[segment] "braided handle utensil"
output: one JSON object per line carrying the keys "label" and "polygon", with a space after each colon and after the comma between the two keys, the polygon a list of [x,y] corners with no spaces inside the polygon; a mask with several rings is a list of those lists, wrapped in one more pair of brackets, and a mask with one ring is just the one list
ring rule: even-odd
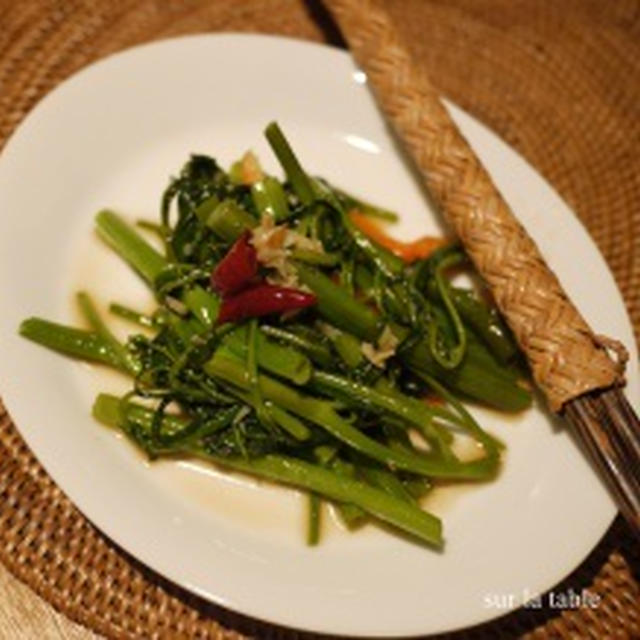
{"label": "braided handle utensil", "polygon": [[[378,104],[419,171],[432,197],[462,242],[468,255],[487,284],[528,360],[536,383],[543,391],[552,410],[563,413],[575,426],[575,432],[609,486],[620,508],[636,532],[640,533],[640,424],[633,410],[617,387],[622,384],[626,353],[620,343],[595,335],[579,312],[568,298],[556,276],[546,264],[535,243],[515,217],[486,170],[444,107],[423,68],[415,64],[381,3],[375,0],[324,0],[338,24],[356,61],[365,72]],[[608,355],[611,346],[618,353],[617,362]]]}

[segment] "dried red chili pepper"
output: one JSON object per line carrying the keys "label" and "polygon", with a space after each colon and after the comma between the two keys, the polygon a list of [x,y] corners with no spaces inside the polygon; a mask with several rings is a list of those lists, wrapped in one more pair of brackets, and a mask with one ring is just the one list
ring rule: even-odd
{"label": "dried red chili pepper", "polygon": [[260,284],[239,292],[232,296],[224,298],[217,319],[218,324],[243,320],[243,319],[305,308],[316,303],[317,299],[315,295],[291,288],[267,284]]}
{"label": "dried red chili pepper", "polygon": [[224,296],[232,294],[240,290],[250,284],[252,279],[257,275],[258,265],[256,250],[250,243],[251,232],[246,231],[239,237],[213,271],[211,275],[211,287]]}

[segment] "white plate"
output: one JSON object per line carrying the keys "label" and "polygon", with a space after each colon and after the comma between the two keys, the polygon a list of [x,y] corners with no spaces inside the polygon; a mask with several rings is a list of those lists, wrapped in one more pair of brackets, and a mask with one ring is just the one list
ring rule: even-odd
{"label": "white plate", "polygon": [[[509,444],[504,471],[498,482],[436,495],[428,506],[443,517],[447,543],[444,553],[436,553],[373,527],[349,535],[330,522],[322,546],[311,551],[302,542],[303,505],[295,491],[272,488],[189,463],[148,464],[122,439],[94,423],[88,412],[97,389],[122,389],[122,379],[60,357],[15,336],[20,319],[34,315],[75,322],[71,293],[84,286],[104,303],[114,299],[138,306],[149,299],[143,287],[92,235],[92,217],[99,208],[110,205],[132,217],[155,217],[161,190],[191,152],[207,152],[226,164],[252,146],[272,171],[277,168],[261,135],[267,121],[278,118],[306,167],[371,200],[403,212],[398,234],[416,235],[436,230],[435,218],[387,132],[363,81],[347,54],[331,48],[278,38],[240,35],[205,35],[161,42],[130,50],[87,68],[49,94],[25,120],[4,151],[0,163],[0,279],[2,359],[0,390],[23,436],[55,481],[91,521],[133,556],[180,585],[225,606],[281,624],[320,631],[373,636],[431,633],[462,627],[493,618],[557,583],[593,549],[615,514],[614,506],[569,436],[537,408],[514,420],[478,411],[481,421]],[[572,296],[597,331],[621,338],[637,362],[631,328],[620,296],[600,254],[569,209],[533,169],[482,125],[452,106],[451,111]],[[629,395],[637,402],[637,370],[629,367]]]}

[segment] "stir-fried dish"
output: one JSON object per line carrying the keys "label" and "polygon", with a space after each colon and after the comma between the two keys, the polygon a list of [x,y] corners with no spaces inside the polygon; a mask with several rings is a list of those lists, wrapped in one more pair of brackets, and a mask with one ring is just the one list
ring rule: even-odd
{"label": "stir-fried dish", "polygon": [[[132,334],[123,342],[112,333],[87,292],[77,297],[88,328],[76,328],[33,317],[22,322],[21,335],[67,355],[113,367],[131,377],[130,391],[122,397],[100,394],[92,409],[97,420],[121,430],[151,458],[185,456],[208,460],[229,471],[238,471],[299,488],[309,495],[308,542],[318,542],[322,501],[329,502],[350,529],[370,520],[379,520],[434,546],[443,544],[441,520],[420,507],[420,500],[438,481],[488,481],[500,471],[502,444],[479,425],[461,401],[471,401],[508,413],[530,406],[518,350],[494,307],[479,292],[452,285],[452,275],[471,267],[459,245],[432,237],[403,244],[387,235],[382,227],[397,217],[305,172],[277,124],[271,123],[265,134],[283,169],[285,180],[266,174],[255,156],[248,152],[226,172],[209,156],[193,155],[162,195],[159,222],[139,221],[142,233],[110,210],[96,216],[97,233],[149,286],[157,305],[150,314],[112,302],[110,312],[131,322]],[[164,248],[159,252],[142,234],[156,234]]]}

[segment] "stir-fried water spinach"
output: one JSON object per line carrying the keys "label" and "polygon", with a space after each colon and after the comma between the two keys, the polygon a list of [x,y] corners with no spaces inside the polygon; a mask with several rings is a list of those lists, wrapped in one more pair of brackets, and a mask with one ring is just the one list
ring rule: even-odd
{"label": "stir-fried water spinach", "polygon": [[[429,239],[402,244],[386,236],[375,223],[395,216],[306,173],[277,124],[271,123],[265,134],[286,175],[285,181],[266,174],[250,152],[225,172],[210,156],[193,155],[162,195],[159,223],[141,222],[139,226],[158,236],[165,250],[158,251],[132,226],[110,210],[96,216],[97,234],[148,283],[158,305],[150,315],[113,302],[109,311],[139,327],[124,343],[111,332],[86,292],[77,297],[88,328],[69,327],[38,318],[25,319],[20,328],[22,336],[70,356],[108,365],[131,377],[131,390],[123,397],[100,394],[92,412],[103,423],[120,429],[152,458],[181,455],[209,460],[217,465],[302,489],[309,493],[309,544],[319,541],[321,501],[330,501],[350,528],[371,519],[383,521],[433,546],[442,545],[441,520],[420,508],[419,500],[438,480],[481,481],[495,477],[500,465],[502,444],[480,426],[459,400],[466,399],[506,412],[520,411],[530,405],[531,396],[519,382],[518,351],[496,311],[474,292],[451,285],[450,272],[470,266],[458,245]],[[460,440],[475,442],[471,458],[459,454]]]}

